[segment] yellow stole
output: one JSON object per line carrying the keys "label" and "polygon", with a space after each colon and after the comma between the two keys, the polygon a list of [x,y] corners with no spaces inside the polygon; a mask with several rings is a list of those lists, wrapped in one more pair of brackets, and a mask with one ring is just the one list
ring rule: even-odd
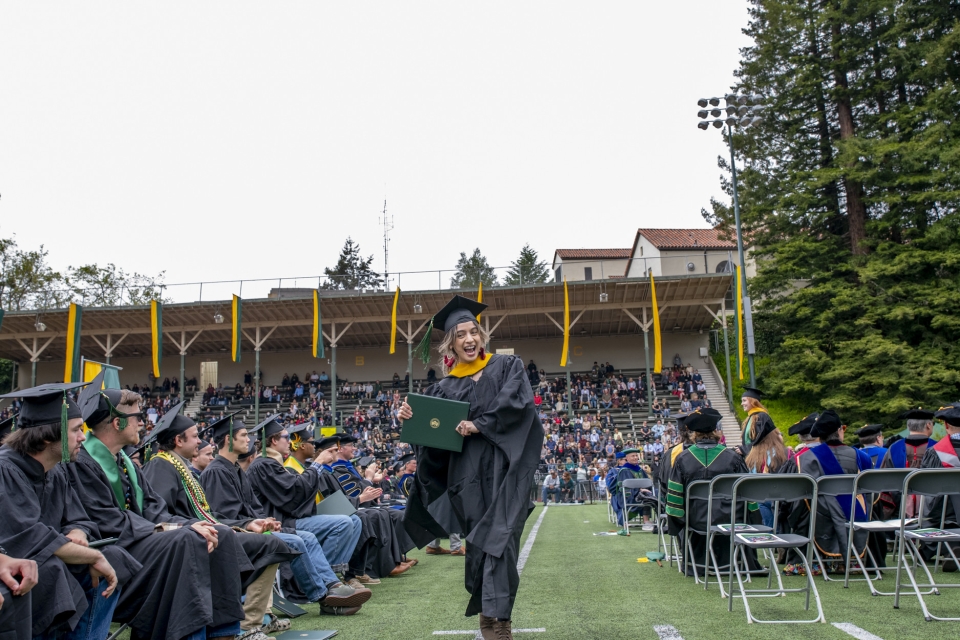
{"label": "yellow stole", "polygon": [[492,354],[485,354],[484,358],[477,357],[472,363],[458,363],[449,371],[448,375],[459,378],[470,377],[483,370],[492,358]]}

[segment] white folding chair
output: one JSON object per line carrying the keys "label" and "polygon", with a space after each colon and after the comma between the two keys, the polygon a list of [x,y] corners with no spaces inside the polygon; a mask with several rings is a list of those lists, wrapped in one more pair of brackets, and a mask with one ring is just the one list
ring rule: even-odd
{"label": "white folding chair", "polygon": [[[621,492],[623,508],[623,517],[624,521],[623,526],[629,536],[630,532],[630,522],[631,518],[630,509],[635,506],[641,508],[636,517],[640,517],[642,530],[642,516],[645,508],[653,508],[652,502],[656,499],[652,494],[653,481],[647,478],[632,478],[621,481]],[[651,497],[636,503],[628,502],[628,495],[633,493],[634,490],[647,490],[651,491]]]}
{"label": "white folding chair", "polygon": [[[805,623],[826,622],[817,588],[808,559],[816,526],[818,493],[816,480],[807,474],[760,475],[752,474],[736,479],[732,489],[732,499],[735,505],[738,498],[756,502],[810,500],[811,512],[806,536],[795,534],[758,534],[761,538],[751,539],[754,533],[734,533],[731,537],[731,568],[729,586],[728,610],[733,611],[733,599],[738,593],[742,598],[749,623]],[[785,620],[762,620],[754,615],[750,607],[750,598],[785,595],[789,593],[805,593],[805,610],[809,612],[811,595],[815,598],[817,616],[813,619]],[[771,575],[766,589],[746,589],[739,562],[742,558],[745,563],[745,547],[764,552],[770,563],[770,571],[777,573],[778,589],[771,589]],[[793,549],[800,557],[805,568],[807,587],[784,589],[777,564],[775,551],[779,548]],[[736,525],[736,510],[731,510],[731,529]],[[733,576],[737,579],[738,591],[734,591]],[[800,550],[807,546],[807,554]]]}
{"label": "white folding chair", "polygon": [[[960,543],[960,529],[944,529],[946,514],[946,500],[949,495],[960,493],[960,468],[948,469],[918,469],[909,474],[904,481],[901,503],[901,527],[897,534],[900,540],[894,601],[894,608],[898,608],[902,586],[902,572],[906,573],[912,588],[919,601],[926,621],[960,621],[960,617],[939,617],[930,612],[920,588],[930,588],[937,596],[942,588],[960,588],[960,583],[937,583],[932,575],[939,569],[939,560],[944,548],[957,567],[960,563],[951,545]],[[907,499],[911,494],[927,498],[945,498],[938,528],[908,530],[905,525]],[[923,543],[936,544],[936,557],[933,574],[925,563],[921,547]],[[919,584],[913,571],[917,566],[922,568],[929,582]],[[917,512],[923,513],[923,498]],[[907,552],[912,558],[912,564],[906,561]]]}
{"label": "white folding chair", "polygon": [[[714,524],[713,517],[714,499],[732,501],[732,489],[735,482],[746,474],[725,474],[711,478],[708,496],[708,540],[707,551],[710,563],[705,569],[704,580],[704,589],[708,590],[710,571],[717,577],[722,599],[728,596],[720,576],[729,571],[729,565],[720,566],[713,548],[713,543],[716,536],[730,536],[731,532],[735,532],[728,523]],[[748,524],[753,533],[769,533],[773,529],[757,524]],[[735,527],[745,526],[748,506],[745,502],[743,516]],[[745,565],[744,572],[749,582],[753,573],[764,572],[751,570]],[[731,502],[731,514],[734,519],[738,519],[736,505]]]}

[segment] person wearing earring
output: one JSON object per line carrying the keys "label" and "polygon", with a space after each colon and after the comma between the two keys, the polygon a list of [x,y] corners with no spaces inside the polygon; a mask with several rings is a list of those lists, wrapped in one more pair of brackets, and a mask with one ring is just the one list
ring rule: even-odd
{"label": "person wearing earring", "polygon": [[[519,584],[517,564],[521,536],[526,519],[535,507],[529,496],[545,433],[535,407],[532,390],[522,358],[511,355],[492,355],[485,353],[489,337],[476,319],[487,306],[457,295],[434,316],[417,351],[425,364],[430,361],[431,331],[434,326],[446,332],[438,348],[443,379],[423,391],[424,395],[471,403],[467,419],[455,428],[464,439],[461,453],[419,446],[414,447],[418,462],[406,508],[404,526],[420,548],[447,532],[428,506],[447,496],[467,542],[465,558],[465,585],[470,595],[466,616],[480,615],[480,629],[483,639],[512,639],[511,616]],[[402,421],[414,417],[410,405],[403,401],[397,416]]]}

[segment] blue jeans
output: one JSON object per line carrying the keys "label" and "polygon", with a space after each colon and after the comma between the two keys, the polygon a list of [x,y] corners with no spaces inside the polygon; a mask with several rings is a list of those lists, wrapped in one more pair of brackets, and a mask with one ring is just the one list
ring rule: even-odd
{"label": "blue jeans", "polygon": [[297,534],[274,533],[292,549],[302,554],[290,563],[292,572],[300,588],[311,602],[315,602],[323,598],[327,591],[327,584],[338,581],[331,568],[315,535],[307,531],[297,531]]}
{"label": "blue jeans", "polygon": [[361,533],[362,525],[357,516],[316,515],[296,520],[296,530],[304,530],[314,534],[330,564],[335,565],[346,564],[356,548]]}
{"label": "blue jeans", "polygon": [[762,519],[762,524],[766,527],[774,528],[774,502],[758,502],[759,509]]}
{"label": "blue jeans", "polygon": [[104,598],[102,593],[107,587],[106,581],[101,579],[98,586],[94,587],[89,573],[84,572],[80,585],[85,590],[88,606],[73,630],[66,634],[43,634],[38,637],[44,640],[55,637],[64,640],[99,640],[108,636],[114,611],[119,600],[120,590],[119,585],[108,598]]}
{"label": "blue jeans", "polygon": [[542,500],[545,505],[547,503],[548,495],[552,494],[555,503],[559,502],[559,496],[560,492],[559,488],[549,488],[544,485],[542,492]]}

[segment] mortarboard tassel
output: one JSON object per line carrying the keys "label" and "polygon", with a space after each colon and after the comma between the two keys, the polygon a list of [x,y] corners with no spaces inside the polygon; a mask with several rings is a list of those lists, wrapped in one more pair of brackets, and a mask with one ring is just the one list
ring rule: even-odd
{"label": "mortarboard tassel", "polygon": [[15,432],[17,429],[17,416],[14,416],[12,419],[11,433]]}
{"label": "mortarboard tassel", "polygon": [[231,417],[230,421],[229,432],[229,436],[228,440],[229,444],[228,446],[229,452],[234,452],[233,433],[233,421]]}
{"label": "mortarboard tassel", "polygon": [[62,457],[61,461],[64,463],[70,462],[70,457],[68,437],[68,408],[66,391],[63,392],[63,400],[61,408],[61,453]]}
{"label": "mortarboard tassel", "polygon": [[425,365],[429,363],[430,359],[430,351],[433,326],[433,320],[432,317],[426,329],[424,337],[415,349],[415,354]]}

